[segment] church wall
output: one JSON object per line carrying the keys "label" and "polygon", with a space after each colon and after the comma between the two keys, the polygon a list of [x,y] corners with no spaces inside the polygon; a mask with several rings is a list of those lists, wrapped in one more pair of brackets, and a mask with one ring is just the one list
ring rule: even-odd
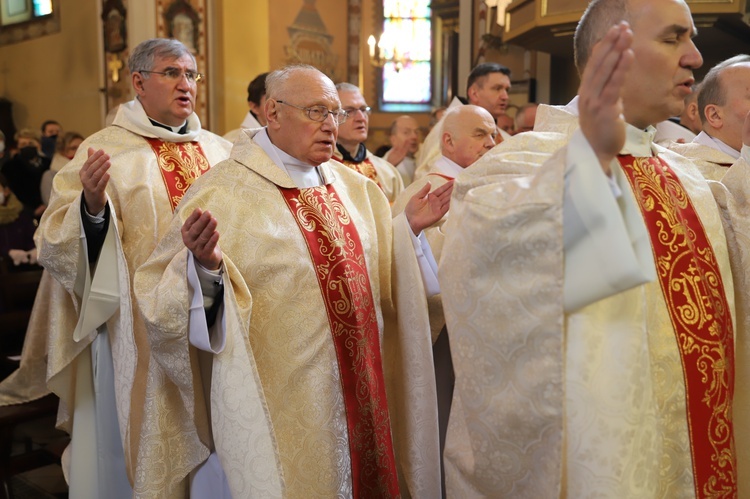
{"label": "church wall", "polygon": [[59,33],[0,47],[0,95],[12,101],[14,122],[18,129],[28,127],[38,130],[42,122],[49,118],[59,121],[67,131],[76,131],[86,136],[100,129],[100,63],[98,33],[100,23],[97,17],[97,4],[95,0],[76,0],[72,2],[61,2],[61,29]]}

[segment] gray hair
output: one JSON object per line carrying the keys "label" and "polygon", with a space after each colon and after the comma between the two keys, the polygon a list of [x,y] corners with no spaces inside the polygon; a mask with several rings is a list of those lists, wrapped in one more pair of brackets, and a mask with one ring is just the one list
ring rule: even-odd
{"label": "gray hair", "polygon": [[190,55],[194,63],[196,62],[194,57],[190,51],[183,43],[175,39],[153,38],[142,42],[135,47],[131,54],[128,62],[128,66],[131,74],[141,71],[149,71],[153,70],[156,58],[171,59],[178,59],[186,54]]}
{"label": "gray hair", "polygon": [[346,82],[340,82],[335,85],[336,90],[340,93],[343,92],[356,92],[361,93],[361,91],[359,87],[353,84]]}
{"label": "gray hair", "polygon": [[304,64],[295,64],[283,67],[268,74],[265,84],[267,98],[272,99],[278,99],[283,92],[284,87],[291,76],[296,73],[313,71],[322,74],[318,69],[310,65]]}
{"label": "gray hair", "polygon": [[574,36],[574,56],[576,67],[581,75],[595,44],[600,41],[611,27],[623,20],[630,21],[630,16],[628,0],[591,0],[576,28]]}
{"label": "gray hair", "polygon": [[720,62],[709,70],[704,79],[700,85],[698,95],[698,107],[701,123],[706,124],[705,106],[712,104],[722,106],[726,104],[726,89],[720,79],[721,73],[726,69],[737,64],[746,62],[750,62],[750,55],[744,54],[740,54]]}

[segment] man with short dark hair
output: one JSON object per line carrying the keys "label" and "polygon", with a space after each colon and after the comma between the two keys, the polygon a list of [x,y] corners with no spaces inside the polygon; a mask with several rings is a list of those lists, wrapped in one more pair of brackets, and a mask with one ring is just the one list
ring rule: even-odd
{"label": "man with short dark hair", "polygon": [[71,434],[69,482],[71,497],[170,497],[180,486],[163,478],[174,474],[165,466],[163,451],[184,456],[194,451],[167,436],[178,430],[172,423],[173,415],[161,409],[165,399],[177,394],[167,392],[159,366],[151,361],[143,322],[132,292],[132,275],[156,246],[184,192],[212,165],[227,157],[231,144],[204,129],[194,111],[198,82],[202,79],[190,50],[177,40],[149,39],[132,49],[128,65],[136,99],[121,105],[112,125],[85,139],[72,161],[56,175],[49,207],[35,236],[41,264],[65,290],[51,301],[48,312],[57,325],[49,331],[47,386],[61,398],[60,425]]}
{"label": "man with short dark hair", "polygon": [[[746,190],[722,206],[731,222],[725,225],[713,193],[732,198],[726,179],[735,167],[746,173],[747,163],[737,162],[720,184],[709,186],[693,162],[653,143],[654,124],[681,112],[703,59],[692,41],[696,31],[688,5],[682,0],[592,0],[578,25],[574,42],[581,80],[577,98],[565,107],[540,106],[534,131],[518,135],[491,150],[457,179],[441,260],[440,279],[444,310],[454,356],[456,383],[445,453],[448,494],[457,497],[704,497],[716,494],[743,498],[749,482],[747,359],[747,260],[747,215]],[[747,175],[732,188],[747,189]],[[745,218],[732,216],[734,203]],[[750,118],[744,139],[750,144]],[[729,239],[727,230],[744,231]]]}
{"label": "man with short dark hair", "polygon": [[247,88],[248,95],[247,99],[249,110],[239,128],[226,133],[223,137],[230,142],[234,142],[242,129],[251,129],[266,126],[267,122],[264,111],[266,91],[265,86],[265,81],[268,74],[268,71],[255,77],[249,84]]}
{"label": "man with short dark hair", "polygon": [[750,55],[742,54],[723,61],[712,68],[704,78],[698,98],[698,109],[703,129],[692,142],[684,145],[674,144],[671,148],[681,154],[692,159],[708,179],[721,180],[733,163],[739,159],[742,146],[742,129],[745,118],[750,112],[750,93],[747,88],[750,77]]}
{"label": "man with short dark hair", "polygon": [[[339,125],[353,117],[344,111],[332,81],[314,67],[297,65],[275,71],[267,78],[266,129],[243,131],[232,150],[232,156],[196,182],[182,202],[162,242],[135,277],[135,291],[148,325],[154,360],[162,365],[181,395],[171,400],[170,410],[182,414],[181,423],[195,427],[184,436],[193,447],[209,445],[200,435],[210,434],[233,497],[441,497],[436,408],[424,290],[414,236],[447,212],[452,183],[429,194],[424,188],[409,202],[404,215],[392,219],[389,204],[377,186],[360,174],[332,159]],[[214,323],[203,313],[212,306],[209,302],[222,304]],[[212,377],[200,377],[198,363],[210,369]]]}
{"label": "man with short dark hair", "polygon": [[41,128],[41,151],[46,157],[51,159],[53,157],[55,150],[57,138],[62,132],[62,127],[57,121],[51,120],[47,120],[42,123]]}

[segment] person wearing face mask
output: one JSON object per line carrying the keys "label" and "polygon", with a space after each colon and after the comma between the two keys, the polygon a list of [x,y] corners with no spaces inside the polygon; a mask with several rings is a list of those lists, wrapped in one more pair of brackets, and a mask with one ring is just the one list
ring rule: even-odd
{"label": "person wearing face mask", "polygon": [[15,135],[18,152],[6,163],[2,167],[0,171],[7,179],[11,189],[26,208],[32,212],[35,218],[40,218],[46,207],[42,200],[40,188],[42,175],[50,167],[50,159],[40,155],[40,142],[36,133],[29,129],[22,129]]}
{"label": "person wearing face mask", "polygon": [[52,158],[55,154],[58,137],[62,134],[62,128],[60,124],[53,120],[46,120],[41,127],[41,150],[43,155],[48,158]]}
{"label": "person wearing face mask", "polygon": [[57,172],[71,160],[73,159],[78,148],[85,138],[76,132],[67,132],[57,140],[56,151],[52,159],[49,170],[45,171],[41,178],[40,189],[43,203],[48,206],[49,202],[53,180]]}
{"label": "person wearing face mask", "polygon": [[11,271],[26,267],[30,264],[36,264],[36,252],[33,237],[36,228],[31,215],[13,193],[6,178],[0,173],[0,261],[6,260],[5,267]]}

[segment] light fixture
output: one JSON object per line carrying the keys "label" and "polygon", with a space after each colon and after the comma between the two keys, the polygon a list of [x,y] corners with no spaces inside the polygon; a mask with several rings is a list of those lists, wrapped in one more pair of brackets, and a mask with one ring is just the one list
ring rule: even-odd
{"label": "light fixture", "polygon": [[370,35],[368,39],[369,52],[371,64],[377,67],[382,67],[389,63],[393,63],[395,71],[398,72],[409,64],[411,61],[406,51],[399,50],[396,43],[384,33],[376,40],[375,35]]}

